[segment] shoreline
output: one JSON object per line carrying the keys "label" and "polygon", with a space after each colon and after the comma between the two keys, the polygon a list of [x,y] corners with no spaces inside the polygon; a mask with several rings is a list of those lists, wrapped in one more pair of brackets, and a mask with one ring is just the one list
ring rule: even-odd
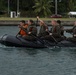
{"label": "shoreline", "polygon": [[[0,26],[15,26],[19,25],[20,21],[21,20],[0,20]],[[74,22],[75,21],[61,21],[62,25],[65,26],[73,26]],[[44,21],[48,26],[52,24],[49,24],[52,22],[48,20],[46,21]],[[27,23],[27,20],[24,21]],[[33,21],[36,23],[36,20]]]}
{"label": "shoreline", "polygon": [[[19,24],[21,20],[25,20],[26,24],[28,20],[31,19],[35,21],[35,24],[37,22],[37,18],[25,18],[19,17],[21,18],[16,18],[4,17],[0,17],[0,26],[15,26],[19,25]],[[42,20],[48,25],[51,25],[51,21],[54,20],[61,20],[62,25],[65,26],[72,26],[76,20],[76,18],[39,18]]]}

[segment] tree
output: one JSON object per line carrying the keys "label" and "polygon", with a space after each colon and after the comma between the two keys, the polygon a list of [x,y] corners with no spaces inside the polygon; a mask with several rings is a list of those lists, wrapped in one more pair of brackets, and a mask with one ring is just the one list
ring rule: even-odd
{"label": "tree", "polygon": [[61,2],[58,2],[58,12],[59,14],[64,13],[66,13],[68,9],[66,8],[68,8],[68,4],[67,0],[61,0]]}
{"label": "tree", "polygon": [[17,11],[17,0],[9,0],[10,2],[10,11]]}
{"label": "tree", "polygon": [[74,6],[73,10],[76,11],[76,0],[73,0]]}
{"label": "tree", "polygon": [[0,0],[0,10],[6,10],[5,1],[6,0]]}
{"label": "tree", "polygon": [[34,5],[34,0],[19,0],[20,2],[20,10],[26,10],[24,11],[28,10],[26,11],[30,10],[28,11],[32,10],[32,6]]}
{"label": "tree", "polygon": [[68,0],[68,11],[73,11],[74,9],[74,4],[73,0]]}
{"label": "tree", "polygon": [[[19,9],[21,13],[21,16],[34,17],[37,15],[44,17],[50,16],[52,13],[55,13],[55,0],[19,0]],[[60,1],[59,3],[60,0],[56,0],[58,1],[58,14],[67,14],[67,12],[72,11],[76,11],[76,0],[61,0],[61,3]],[[0,0],[0,11],[5,11],[6,14],[8,10],[8,0]],[[17,0],[9,0],[10,2],[10,8],[9,6],[10,10],[11,11],[17,11]]]}
{"label": "tree", "polygon": [[51,7],[51,1],[49,0],[35,0],[35,5],[32,7],[36,10],[34,10],[36,14],[42,16],[46,17],[51,14],[51,9],[52,5]]}

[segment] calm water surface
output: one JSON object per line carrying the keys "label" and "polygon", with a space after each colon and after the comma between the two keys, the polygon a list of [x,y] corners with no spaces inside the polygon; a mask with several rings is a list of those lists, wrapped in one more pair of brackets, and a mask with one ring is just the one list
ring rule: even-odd
{"label": "calm water surface", "polygon": [[[76,48],[58,48],[52,47],[53,48],[38,49],[27,48],[11,47],[7,47],[3,45],[0,45],[0,75],[76,75]],[[19,29],[15,26],[1,26],[0,29],[0,36],[4,34],[9,34],[16,35]],[[66,36],[71,36],[71,35],[67,33],[67,34],[65,33]]]}

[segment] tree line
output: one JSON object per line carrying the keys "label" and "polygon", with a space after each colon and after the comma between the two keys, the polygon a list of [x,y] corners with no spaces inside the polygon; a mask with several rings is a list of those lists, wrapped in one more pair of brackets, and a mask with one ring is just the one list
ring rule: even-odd
{"label": "tree line", "polygon": [[[28,17],[34,17],[38,15],[42,17],[51,17],[49,16],[55,13],[55,0],[19,0],[19,10],[21,13],[22,18],[23,16]],[[76,0],[57,0],[57,5],[58,11],[57,9],[58,13],[58,14],[65,15],[70,11],[76,11]],[[8,0],[0,0],[0,12],[5,11],[8,15],[7,11],[8,13]],[[17,13],[17,0],[9,0],[9,11],[16,11]]]}

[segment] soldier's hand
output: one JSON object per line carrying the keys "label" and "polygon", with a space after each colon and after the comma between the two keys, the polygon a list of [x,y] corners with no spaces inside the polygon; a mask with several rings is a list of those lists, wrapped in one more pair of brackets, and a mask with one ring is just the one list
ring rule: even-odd
{"label": "soldier's hand", "polygon": [[39,19],[39,16],[37,16],[37,19]]}
{"label": "soldier's hand", "polygon": [[49,33],[49,35],[52,35],[52,33]]}

